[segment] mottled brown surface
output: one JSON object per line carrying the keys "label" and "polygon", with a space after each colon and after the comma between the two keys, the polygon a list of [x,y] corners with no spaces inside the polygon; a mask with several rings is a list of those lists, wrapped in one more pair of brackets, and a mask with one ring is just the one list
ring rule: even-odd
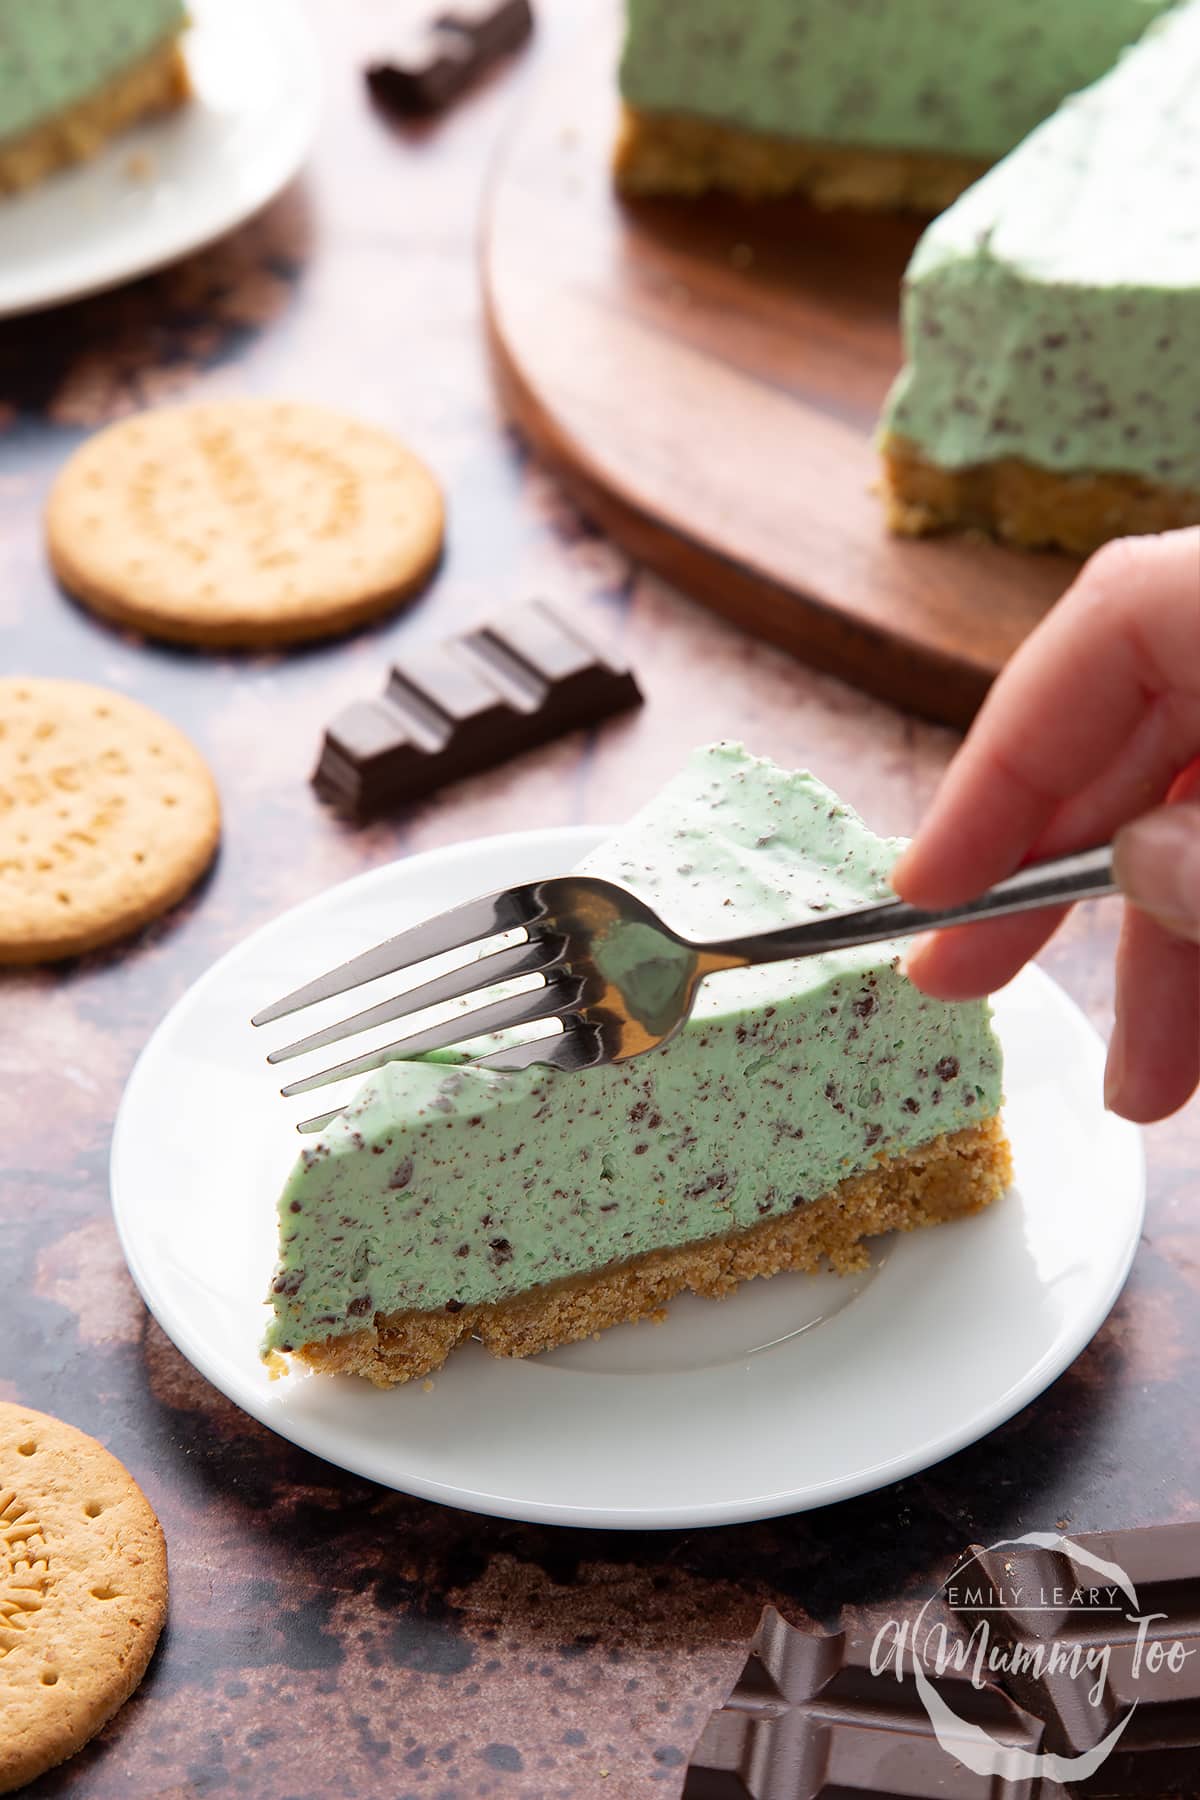
{"label": "mottled brown surface", "polygon": [[[811,764],[886,830],[912,827],[953,743],[749,640],[628,566],[580,525],[545,478],[525,465],[495,413],[484,363],[472,256],[483,165],[531,70],[496,80],[441,125],[403,137],[371,113],[356,82],[355,58],[385,41],[388,7],[322,7],[331,93],[318,153],[306,181],[231,243],[133,289],[0,331],[0,669],[88,676],[152,702],[193,733],[215,765],[228,814],[218,870],[194,902],[132,947],[0,984],[0,1270],[0,1394],[54,1412],[99,1435],[132,1467],[160,1514],[171,1546],[173,1586],[169,1631],[139,1696],[79,1760],[30,1791],[39,1800],[190,1800],[213,1793],[277,1800],[671,1799],[704,1716],[737,1669],[764,1598],[795,1619],[855,1619],[927,1587],[969,1539],[1065,1523],[1082,1530],[1198,1516],[1200,1487],[1200,1241],[1194,1215],[1200,1120],[1197,1108],[1149,1135],[1153,1196],[1147,1233],[1129,1289],[1095,1343],[1047,1396],[989,1439],[924,1476],[840,1508],[751,1527],[643,1536],[536,1529],[449,1512],[342,1475],[242,1416],[186,1364],[146,1315],[124,1268],[108,1212],[106,1168],[111,1119],[128,1069],[151,1027],[212,957],[283,907],[361,868],[413,850],[530,822],[615,819],[654,789],[698,737],[731,733],[784,760]],[[393,624],[338,645],[286,658],[223,660],[145,646],[114,634],[54,591],[39,545],[39,506],[55,468],[85,430],[142,402],[233,391],[277,392],[350,406],[404,432],[442,475],[451,503],[448,560],[430,594]],[[487,606],[539,590],[589,605],[623,637],[646,683],[644,712],[451,791],[406,822],[356,831],[331,820],[305,782],[324,721],[346,700],[376,690],[389,652],[412,634],[447,631]],[[1099,1025],[1107,1027],[1114,914],[1106,907],[1076,917],[1046,961]]]}

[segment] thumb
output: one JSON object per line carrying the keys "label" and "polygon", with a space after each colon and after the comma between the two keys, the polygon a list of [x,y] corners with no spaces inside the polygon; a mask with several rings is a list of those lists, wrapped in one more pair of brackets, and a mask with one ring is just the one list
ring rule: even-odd
{"label": "thumb", "polygon": [[1129,901],[1173,934],[1200,943],[1200,803],[1182,803],[1163,806],[1121,828],[1115,839],[1114,867],[1117,883]]}

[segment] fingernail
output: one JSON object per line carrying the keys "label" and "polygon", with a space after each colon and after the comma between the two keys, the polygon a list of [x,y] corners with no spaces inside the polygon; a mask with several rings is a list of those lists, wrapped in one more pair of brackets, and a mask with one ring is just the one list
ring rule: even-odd
{"label": "fingernail", "polygon": [[1114,870],[1119,887],[1133,904],[1177,934],[1200,942],[1200,806],[1188,803],[1162,807],[1123,827],[1114,841]]}
{"label": "fingernail", "polygon": [[1124,1084],[1125,1054],[1125,1035],[1122,1022],[1119,1016],[1115,1022],[1109,1044],[1104,1075],[1103,1091],[1105,1109],[1115,1112],[1119,1103],[1121,1090]]}

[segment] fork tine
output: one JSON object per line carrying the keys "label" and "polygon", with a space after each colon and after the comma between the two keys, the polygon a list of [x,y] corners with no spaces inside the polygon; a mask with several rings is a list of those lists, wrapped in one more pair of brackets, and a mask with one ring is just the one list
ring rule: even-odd
{"label": "fork tine", "polygon": [[547,971],[563,953],[563,940],[536,937],[491,954],[285,1046],[268,1054],[267,1063],[277,1064],[371,1028],[418,1013],[434,1005],[460,998],[477,990],[482,991],[520,975]]}
{"label": "fork tine", "polygon": [[[498,1072],[515,1072],[537,1064],[569,1072],[595,1066],[603,1060],[595,1036],[573,1016],[564,1021],[564,1030],[471,1061],[469,1067]],[[337,1108],[298,1123],[295,1130],[307,1134],[320,1131],[345,1109]]]}
{"label": "fork tine", "polygon": [[298,1123],[296,1127],[297,1132],[307,1134],[318,1132],[340,1115],[344,1108],[339,1107],[327,1112],[307,1119]]}
{"label": "fork tine", "polygon": [[386,974],[396,973],[435,956],[528,923],[537,914],[530,886],[519,886],[469,901],[435,918],[391,938],[299,988],[255,1014],[250,1023],[259,1027],[324,999],[331,998]]}
{"label": "fork tine", "polygon": [[504,1029],[557,1017],[578,1001],[579,983],[552,978],[539,988],[461,1013],[455,1019],[398,1040],[391,1044],[285,1086],[280,1093],[285,1097],[310,1091],[348,1077],[374,1070],[393,1060],[406,1059]]}

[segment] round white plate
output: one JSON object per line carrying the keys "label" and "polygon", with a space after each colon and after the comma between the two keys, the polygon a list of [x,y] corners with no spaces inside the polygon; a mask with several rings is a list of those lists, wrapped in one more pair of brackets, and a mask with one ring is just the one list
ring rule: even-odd
{"label": "round white plate", "polygon": [[195,92],[190,102],[169,116],[148,122],[116,137],[93,161],[57,174],[17,197],[0,200],[0,317],[62,303],[134,278],[196,250],[239,225],[273,198],[297,172],[311,145],[318,119],[321,87],[317,46],[299,0],[190,0],[191,26],[183,41]]}
{"label": "round white plate", "polygon": [[[1081,1351],[1107,1315],[1126,1277],[1140,1233],[1145,1191],[1139,1133],[1101,1107],[1102,1044],[1088,1023],[1045,973],[1030,968],[997,998],[996,1015],[1006,1054],[1007,1120],[1017,1163],[1015,1188],[982,1216],[886,1242],[868,1274],[852,1282],[790,1274],[746,1285],[727,1301],[677,1300],[666,1324],[627,1326],[526,1362],[495,1360],[474,1343],[455,1353],[427,1390],[419,1383],[383,1392],[355,1379],[298,1374],[272,1382],[256,1356],[274,1253],[274,1200],[300,1143],[263,1054],[270,1045],[246,1023],[256,1009],[334,963],[464,898],[522,879],[569,870],[601,838],[594,828],[530,831],[433,852],[366,873],[288,912],[220,960],[178,1003],[151,1039],[132,1074],[115,1124],[112,1195],[125,1256],[149,1307],[185,1356],[231,1399],[283,1436],[349,1470],[408,1492],[479,1512],[564,1524],[635,1528],[710,1525],[807,1509],[873,1489],[932,1464],[994,1428],[1039,1394]],[[311,1094],[290,1106],[313,1111]]]}

